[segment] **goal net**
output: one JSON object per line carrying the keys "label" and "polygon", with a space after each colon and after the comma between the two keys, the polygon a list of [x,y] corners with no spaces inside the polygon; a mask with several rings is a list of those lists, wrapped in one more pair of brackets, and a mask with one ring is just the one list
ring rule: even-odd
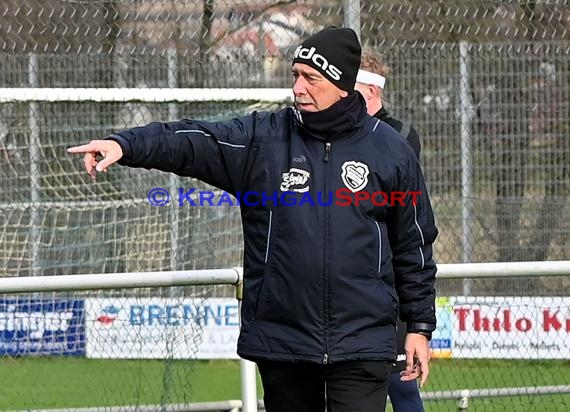
{"label": "goal net", "polygon": [[[102,273],[129,273],[171,270],[228,268],[242,265],[242,238],[239,208],[226,204],[219,207],[184,205],[153,206],[147,198],[150,190],[158,187],[175,194],[179,188],[216,191],[201,182],[161,172],[115,167],[93,180],[85,173],[81,156],[68,155],[66,148],[108,135],[118,130],[151,122],[186,118],[220,120],[245,115],[255,110],[276,110],[290,104],[289,89],[0,89],[0,187],[4,197],[0,201],[0,266],[3,270],[2,277]],[[4,409],[122,405],[167,404],[193,401],[192,378],[197,359],[235,358],[237,308],[233,286],[198,286],[64,293],[40,293],[12,296],[0,294],[0,361],[13,361],[29,375],[29,392],[0,406]],[[38,392],[61,374],[63,380],[70,369],[92,373],[96,369],[89,386],[77,389],[78,399],[70,399],[68,404],[43,402]],[[96,401],[88,402],[88,392],[104,386]],[[209,332],[208,327],[221,328],[221,332]]]}
{"label": "goal net", "polygon": [[177,192],[177,188],[214,190],[193,179],[179,177],[162,172],[116,167],[106,174],[99,174],[94,182],[85,173],[81,157],[70,155],[65,151],[69,147],[107,136],[114,131],[155,121],[167,121],[184,117],[197,119],[220,120],[247,114],[254,110],[277,109],[287,105],[289,90],[245,89],[0,89],[0,154],[1,162],[0,187],[4,195],[0,202],[2,229],[0,233],[0,267],[4,268],[3,276],[52,275],[103,272],[129,272],[173,269],[198,269],[241,265],[240,226],[237,207],[154,207],[148,201],[148,192],[155,187]]}

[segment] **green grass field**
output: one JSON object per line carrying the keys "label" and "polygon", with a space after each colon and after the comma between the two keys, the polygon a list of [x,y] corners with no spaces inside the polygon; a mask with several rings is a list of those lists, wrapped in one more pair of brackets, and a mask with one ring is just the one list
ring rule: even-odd
{"label": "green grass field", "polygon": [[[32,408],[68,408],[117,405],[216,401],[241,398],[239,363],[235,361],[175,361],[93,360],[78,358],[28,358],[0,359],[0,410],[12,410]],[[431,364],[431,377],[424,391],[554,385],[567,385],[570,381],[570,361],[433,360]],[[549,412],[570,410],[570,395],[543,395],[525,397],[474,399],[470,401],[469,411],[532,411]],[[457,401],[438,401],[426,403],[426,411],[457,411]],[[257,390],[261,398],[261,384]]]}

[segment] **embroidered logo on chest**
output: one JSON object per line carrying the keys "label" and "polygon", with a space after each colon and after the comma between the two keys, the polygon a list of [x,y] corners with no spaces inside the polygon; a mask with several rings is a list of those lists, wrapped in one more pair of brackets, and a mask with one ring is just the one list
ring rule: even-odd
{"label": "embroidered logo on chest", "polygon": [[343,163],[341,176],[342,180],[346,187],[354,193],[363,189],[367,185],[368,181],[369,170],[368,165],[360,162],[352,161],[348,161]]}
{"label": "embroidered logo on chest", "polygon": [[309,186],[308,182],[310,177],[310,172],[300,169],[294,168],[290,168],[289,172],[282,173],[282,181],[279,189],[283,192],[296,192],[303,193],[309,191]]}

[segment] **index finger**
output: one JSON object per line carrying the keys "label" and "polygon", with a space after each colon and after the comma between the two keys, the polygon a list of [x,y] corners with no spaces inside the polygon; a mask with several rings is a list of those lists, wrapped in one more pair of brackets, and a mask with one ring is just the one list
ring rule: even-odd
{"label": "index finger", "polygon": [[422,358],[418,360],[420,371],[420,381],[419,386],[423,388],[423,386],[427,380],[429,375],[429,362],[427,357],[422,357]]}
{"label": "index finger", "polygon": [[86,153],[98,151],[98,150],[93,143],[89,143],[83,145],[71,147],[67,149],[68,154],[69,153]]}
{"label": "index finger", "polygon": [[408,370],[412,370],[416,365],[418,359],[415,355],[415,350],[412,350],[408,348],[405,348],[406,362],[406,369]]}

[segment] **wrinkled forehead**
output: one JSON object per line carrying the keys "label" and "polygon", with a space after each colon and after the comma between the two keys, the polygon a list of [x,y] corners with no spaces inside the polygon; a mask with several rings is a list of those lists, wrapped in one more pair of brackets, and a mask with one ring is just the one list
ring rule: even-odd
{"label": "wrinkled forehead", "polygon": [[300,75],[302,75],[314,77],[325,78],[319,71],[312,67],[308,65],[301,63],[294,63],[292,66],[292,71]]}
{"label": "wrinkled forehead", "polygon": [[331,88],[331,89],[340,90],[335,84],[330,81],[328,77],[324,75],[319,71],[308,65],[301,63],[294,63],[292,66],[292,72],[300,76],[309,78],[314,79],[318,79],[324,83],[318,82],[322,85],[325,85]]}

